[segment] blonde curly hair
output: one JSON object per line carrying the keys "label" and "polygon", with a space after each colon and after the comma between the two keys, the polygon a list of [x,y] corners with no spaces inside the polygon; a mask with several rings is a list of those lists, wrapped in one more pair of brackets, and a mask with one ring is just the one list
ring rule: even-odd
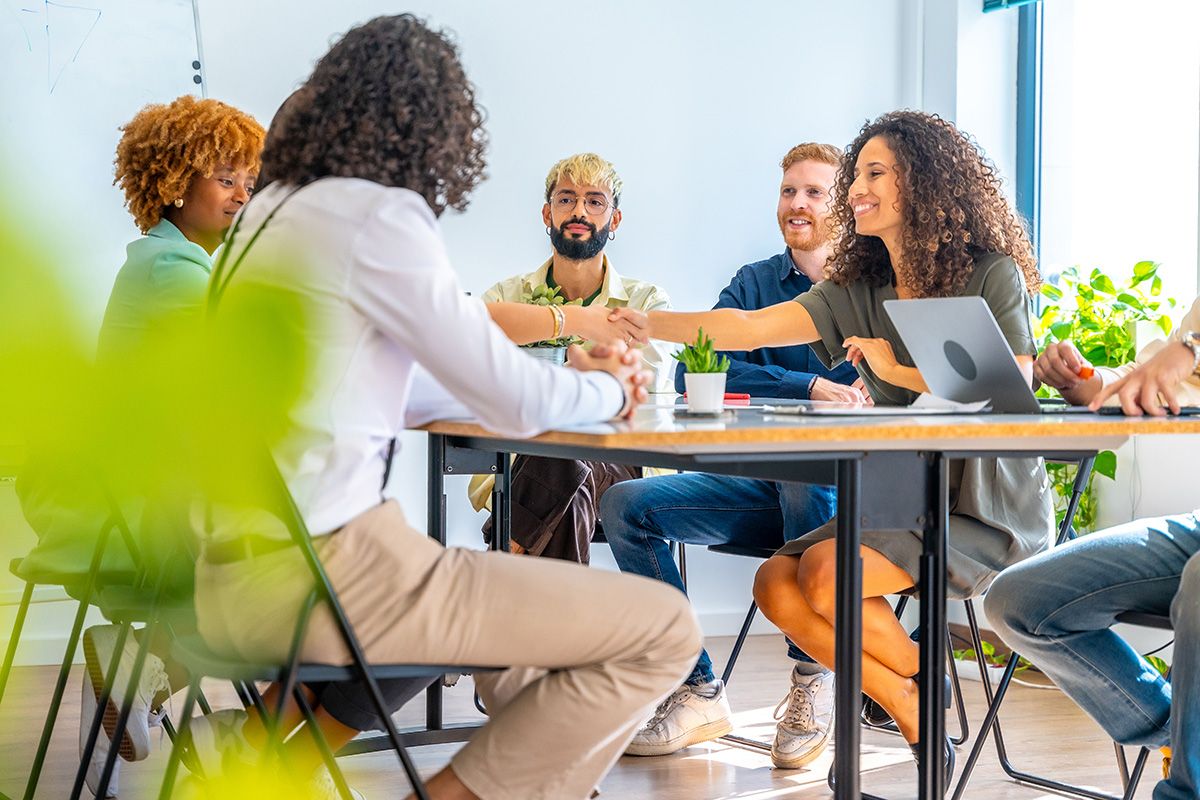
{"label": "blonde curly hair", "polygon": [[145,233],[159,223],[167,206],[183,196],[196,176],[209,177],[220,166],[228,164],[237,169],[258,168],[266,132],[251,116],[220,101],[185,95],[168,104],[149,104],[120,129],[123,133],[116,152],[114,185],[119,185],[125,196],[126,204],[141,232]]}

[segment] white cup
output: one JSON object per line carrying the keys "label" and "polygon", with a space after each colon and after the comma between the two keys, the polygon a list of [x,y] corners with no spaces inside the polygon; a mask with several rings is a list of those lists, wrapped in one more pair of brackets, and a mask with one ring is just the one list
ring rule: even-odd
{"label": "white cup", "polygon": [[685,385],[687,393],[687,407],[689,412],[696,413],[718,413],[724,410],[724,398],[727,372],[717,373],[685,373]]}

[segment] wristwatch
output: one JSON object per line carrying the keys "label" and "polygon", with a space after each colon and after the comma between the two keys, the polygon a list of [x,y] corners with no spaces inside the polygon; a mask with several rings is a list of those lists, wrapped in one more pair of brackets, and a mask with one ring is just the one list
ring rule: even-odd
{"label": "wristwatch", "polygon": [[1192,373],[1195,374],[1200,370],[1200,332],[1196,331],[1187,331],[1182,334],[1181,340],[1184,345],[1190,349],[1193,355],[1193,366]]}

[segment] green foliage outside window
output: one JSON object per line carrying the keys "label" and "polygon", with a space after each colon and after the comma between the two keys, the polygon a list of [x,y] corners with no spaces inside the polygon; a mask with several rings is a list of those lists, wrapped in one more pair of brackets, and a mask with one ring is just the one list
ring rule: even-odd
{"label": "green foliage outside window", "polygon": [[[1173,323],[1168,313],[1176,307],[1175,299],[1162,297],[1162,279],[1158,274],[1159,262],[1141,261],[1134,265],[1131,274],[1118,280],[1098,268],[1085,275],[1078,267],[1071,267],[1046,282],[1041,289],[1042,309],[1034,323],[1034,333],[1039,352],[1053,342],[1072,341],[1087,361],[1098,367],[1116,367],[1134,360],[1137,350],[1137,326],[1152,325],[1164,336],[1171,332]],[[1076,515],[1076,530],[1082,534],[1094,530],[1098,511],[1093,483],[1096,474],[1115,479],[1117,460],[1113,451],[1103,451],[1096,457],[1094,467]],[[1075,464],[1047,464],[1055,495],[1056,522],[1061,523],[1070,497],[1077,469]],[[1058,397],[1057,391],[1042,386],[1038,393],[1041,397]]]}

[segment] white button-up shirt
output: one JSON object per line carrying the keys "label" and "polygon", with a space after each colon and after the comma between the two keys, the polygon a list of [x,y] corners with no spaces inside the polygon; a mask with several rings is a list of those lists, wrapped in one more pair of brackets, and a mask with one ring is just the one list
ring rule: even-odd
{"label": "white button-up shirt", "polygon": [[[514,436],[530,436],[554,427],[596,422],[613,417],[625,402],[620,382],[605,372],[578,372],[538,361],[521,352],[492,321],[483,303],[464,294],[450,265],[433,212],[421,196],[407,189],[387,187],[366,180],[328,177],[302,188],[285,201],[250,249],[225,291],[225,303],[242,288],[258,286],[296,291],[305,299],[307,320],[299,334],[316,361],[311,387],[293,413],[293,430],[274,450],[275,459],[312,534],[330,533],[379,502],[388,444],[402,429],[441,418],[473,416],[490,429]],[[245,208],[228,257],[232,265],[268,215],[292,189],[275,183],[260,193]]]}

